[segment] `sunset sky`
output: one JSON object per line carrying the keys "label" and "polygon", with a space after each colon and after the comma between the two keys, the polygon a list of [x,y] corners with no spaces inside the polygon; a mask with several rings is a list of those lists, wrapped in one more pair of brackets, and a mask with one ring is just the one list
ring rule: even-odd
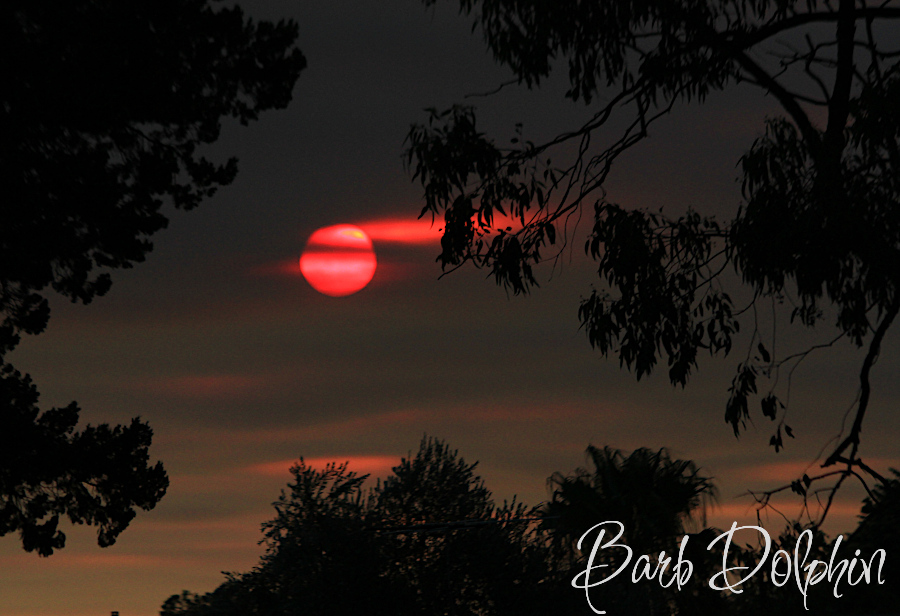
{"label": "sunset sky", "polygon": [[[415,219],[422,207],[421,190],[404,170],[400,155],[410,123],[425,121],[425,108],[477,103],[483,129],[505,140],[522,120],[526,137],[538,140],[575,125],[588,111],[563,99],[564,83],[553,81],[536,94],[510,87],[492,98],[463,96],[492,90],[511,76],[492,62],[479,37],[449,5],[426,10],[417,0],[249,0],[240,3],[255,18],[293,18],[300,23],[299,45],[308,61],[288,110],[268,113],[247,128],[229,124],[211,155],[240,157],[238,179],[194,212],[172,212],[170,227],[156,236],[148,262],[114,274],[111,293],[85,307],[54,297],[48,331],[24,341],[9,360],[32,375],[42,394],[42,408],[79,401],[84,422],[124,423],[138,415],[155,429],[152,457],[164,461],[172,483],[156,510],[141,513],[113,547],[101,549],[91,528],[67,528],[68,547],[48,559],[24,552],[15,534],[0,539],[0,616],[101,616],[117,609],[122,616],[152,616],[172,593],[214,590],[226,571],[247,571],[261,556],[259,525],[274,515],[271,505],[290,478],[288,468],[300,455],[312,464],[349,460],[354,470],[383,476],[427,434],[444,439],[477,467],[499,503],[514,496],[532,505],[547,499],[546,478],[585,464],[585,446],[670,448],[676,457],[692,459],[717,481],[722,496],[709,522],[719,526],[756,519],[751,500],[740,493],[779,486],[801,476],[827,441],[839,432],[842,415],[854,401],[862,353],[848,345],[812,358],[794,375],[789,422],[797,437],[778,455],[767,444],[773,427],[757,410],[748,431],[737,440],[723,419],[728,386],[747,343],[726,359],[701,358],[700,370],[684,390],[671,388],[664,372],[640,381],[591,349],[577,319],[578,298],[588,295],[597,273],[582,251],[588,224],[582,224],[557,263],[537,269],[541,287],[528,297],[510,297],[482,272],[464,268],[440,279],[438,229]],[[774,102],[749,87],[714,96],[702,107],[680,107],[622,162],[607,186],[610,200],[629,206],[681,212],[688,206],[731,218],[740,203],[737,160],[761,132],[763,118],[777,111]],[[323,226],[352,223],[370,234],[379,264],[371,284],[354,295],[332,298],[314,291],[298,272],[298,261],[309,236]],[[896,444],[900,427],[897,335],[891,333],[874,372],[874,398],[863,430],[863,458],[882,472],[900,465]],[[826,531],[837,532],[854,527],[862,492],[853,485],[842,492]],[[785,349],[831,338],[831,328],[779,339]],[[786,497],[783,512],[797,516],[800,501]],[[776,514],[768,519],[776,533],[782,526]]]}

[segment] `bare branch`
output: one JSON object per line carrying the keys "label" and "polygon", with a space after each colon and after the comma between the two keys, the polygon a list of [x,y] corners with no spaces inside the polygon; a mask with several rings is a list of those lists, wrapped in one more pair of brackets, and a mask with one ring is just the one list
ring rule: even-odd
{"label": "bare branch", "polygon": [[880,352],[882,342],[886,333],[900,310],[900,295],[897,295],[878,327],[869,346],[869,350],[864,360],[860,376],[860,397],[856,415],[853,425],[849,434],[835,449],[822,465],[823,469],[836,463],[845,450],[852,445],[852,452],[849,459],[854,461],[859,442],[859,438],[864,417],[867,410],[871,392],[871,387],[869,377],[871,370],[877,359]]}

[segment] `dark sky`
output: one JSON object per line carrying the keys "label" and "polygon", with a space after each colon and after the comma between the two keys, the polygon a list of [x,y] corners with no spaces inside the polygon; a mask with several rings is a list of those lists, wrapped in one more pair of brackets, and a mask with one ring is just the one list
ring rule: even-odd
{"label": "dark sky", "polygon": [[[438,281],[437,241],[412,242],[373,238],[380,265],[370,286],[344,299],[321,296],[292,270],[310,233],[325,225],[348,223],[367,228],[415,219],[422,206],[420,188],[410,182],[400,159],[409,124],[425,119],[424,108],[462,102],[465,94],[489,91],[510,76],[494,64],[468,23],[446,7],[426,9],[413,0],[252,1],[240,4],[258,18],[294,17],[300,24],[300,46],[308,60],[288,110],[270,113],[248,127],[228,126],[212,154],[241,158],[238,179],[193,213],[175,213],[145,264],[115,274],[112,292],[86,308],[55,299],[48,332],[23,342],[11,361],[34,376],[46,406],[79,400],[85,421],[121,423],[138,414],[156,430],[152,454],[165,462],[173,484],[156,511],[141,514],[115,546],[101,551],[90,528],[70,529],[67,549],[46,560],[23,552],[13,535],[0,540],[0,615],[95,615],[117,610],[124,616],[150,616],[170,594],[215,589],[225,571],[247,571],[261,555],[259,524],[268,519],[293,459],[351,461],[352,468],[382,476],[427,433],[445,439],[478,467],[498,502],[516,495],[530,505],[546,499],[546,477],[584,464],[587,444],[625,448],[669,446],[678,457],[693,459],[718,480],[722,503],[710,521],[721,526],[753,519],[752,501],[736,496],[750,488],[769,488],[799,477],[839,428],[842,415],[854,400],[860,353],[849,346],[811,359],[795,376],[790,423],[799,437],[778,455],[766,445],[772,430],[762,415],[738,441],[723,419],[727,388],[739,357],[701,361],[701,371],[684,390],[671,388],[663,373],[639,382],[591,350],[577,323],[577,305],[595,277],[577,235],[557,266],[538,269],[541,287],[528,297],[509,297],[481,272],[463,269]],[[679,212],[688,206],[732,217],[740,201],[736,164],[776,107],[758,92],[745,89],[711,97],[704,107],[681,108],[652,132],[650,140],[623,159],[608,187],[610,199],[626,205]],[[477,98],[484,129],[504,138],[523,120],[526,136],[537,139],[574,125],[588,111],[563,99],[564,84],[551,81],[537,94],[511,88],[490,99]],[[866,458],[882,470],[897,465],[897,343],[890,339],[875,373],[875,397],[864,432]],[[853,528],[860,492],[848,488],[832,513],[832,532]],[[781,339],[797,346],[832,335],[825,330]],[[797,501],[785,500],[785,513],[797,515]]]}

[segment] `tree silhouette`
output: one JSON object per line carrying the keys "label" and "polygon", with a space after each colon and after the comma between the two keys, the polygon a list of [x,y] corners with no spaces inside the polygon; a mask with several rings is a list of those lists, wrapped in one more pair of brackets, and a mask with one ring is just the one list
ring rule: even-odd
{"label": "tree silhouette", "polygon": [[860,550],[863,557],[867,559],[877,550],[884,549],[887,555],[881,577],[886,582],[880,585],[873,581],[871,585],[847,588],[842,602],[846,605],[852,606],[852,613],[864,614],[895,613],[900,602],[900,589],[895,582],[900,578],[900,564],[896,555],[900,552],[900,471],[892,468],[890,473],[894,476],[873,487],[872,494],[865,499],[861,511],[859,525],[849,537],[842,552],[846,557],[853,554],[856,549]]}
{"label": "tree silhouette", "polygon": [[24,335],[44,331],[51,311],[44,293],[48,287],[75,302],[87,303],[110,289],[110,269],[133,267],[153,248],[149,237],[167,225],[164,204],[188,210],[235,178],[236,160],[215,164],[199,153],[202,146],[217,141],[223,119],[234,118],[246,125],[264,110],[286,106],[305,60],[295,46],[297,24],[258,22],[245,18],[239,7],[213,9],[208,0],[115,2],[108,0],[11,0],[0,7],[0,181],[4,190],[0,221],[0,535],[19,530],[24,548],[48,555],[64,545],[65,535],[56,528],[61,515],[74,522],[99,525],[99,545],[110,545],[134,516],[134,507],[152,508],[164,494],[168,481],[162,465],[148,466],[149,426],[135,419],[129,426],[98,426],[77,430],[78,405],[39,412],[35,385],[4,359]]}
{"label": "tree silhouette", "polygon": [[258,566],[247,574],[233,575],[213,593],[198,595],[185,591],[166,600],[161,616],[223,616],[242,614],[402,614],[410,616],[545,613],[554,607],[546,583],[548,572],[547,552],[528,516],[534,512],[514,503],[496,507],[474,468],[440,440],[425,437],[416,456],[402,460],[388,479],[366,492],[361,484],[367,476],[358,476],[342,464],[316,471],[301,461],[291,469],[293,481],[275,504],[276,518],[263,525],[266,551]]}
{"label": "tree silhouette", "polygon": [[[364,478],[349,470],[347,463],[316,470],[301,461],[291,469],[292,481],[274,504],[277,516],[263,525],[265,552],[258,566],[246,574],[230,574],[215,591],[201,595],[185,591],[164,601],[160,616],[278,616],[284,614],[341,615],[345,614],[507,616],[590,613],[583,592],[572,587],[573,578],[584,570],[594,536],[579,550],[575,547],[580,535],[603,520],[621,521],[626,533],[620,541],[633,549],[633,558],[647,554],[654,569],[660,551],[674,558],[686,534],[684,558],[694,565],[690,579],[681,587],[660,588],[658,581],[631,582],[629,569],[618,580],[591,591],[593,604],[613,615],[703,616],[717,614],[881,613],[896,603],[894,587],[842,586],[846,596],[836,601],[827,583],[810,590],[808,613],[793,581],[780,587],[773,585],[767,567],[741,584],[742,594],[723,594],[707,586],[711,575],[723,569],[721,552],[706,548],[723,531],[705,527],[705,508],[715,500],[716,488],[692,461],[673,459],[667,450],[638,449],[630,453],[590,446],[586,452],[591,467],[550,476],[551,500],[538,509],[515,504],[496,507],[475,469],[441,441],[425,437],[416,455],[402,460],[388,479],[365,491]],[[879,498],[864,502],[862,524],[842,547],[839,558],[847,558],[859,547],[867,558],[875,548],[896,546],[897,480],[875,488]],[[755,567],[763,553],[755,547],[731,544],[727,567]],[[773,551],[780,548],[791,553],[803,528],[795,523],[774,540]],[[808,558],[828,562],[831,550],[824,534],[816,529]],[[619,566],[623,554],[603,551],[593,563]],[[668,582],[675,558],[664,575]],[[896,566],[884,571],[890,580]]]}
{"label": "tree silhouette", "polygon": [[705,525],[707,507],[716,501],[717,491],[711,478],[703,476],[692,461],[673,459],[665,448],[655,452],[641,447],[627,455],[622,451],[608,447],[600,448],[588,446],[587,453],[592,469],[579,468],[571,475],[556,473],[551,477],[552,498],[544,508],[545,515],[555,520],[548,522],[556,531],[559,539],[573,545],[588,528],[603,520],[618,520],[626,527],[624,540],[637,551],[643,553],[659,549],[671,549],[689,528]]}
{"label": "tree silhouette", "polygon": [[[705,524],[707,507],[715,501],[717,492],[711,478],[703,476],[693,462],[671,458],[667,450],[652,451],[643,447],[628,454],[610,447],[598,448],[590,445],[586,451],[591,469],[580,468],[570,475],[556,473],[549,479],[553,497],[540,511],[546,519],[542,524],[549,532],[559,558],[569,562],[564,566],[570,580],[576,571],[584,571],[586,556],[595,537],[591,536],[582,547],[580,555],[576,553],[577,542],[590,528],[604,521],[618,521],[625,527],[620,542],[632,548],[635,559],[644,553],[654,557],[663,551],[674,559],[666,575],[671,576],[681,539],[689,530],[702,531]],[[719,611],[724,607],[723,598],[706,587],[705,580],[694,579],[688,588],[663,590],[656,585],[635,586],[628,582],[603,588],[604,597],[597,602],[610,613],[629,614],[670,614],[673,601],[679,614],[701,614]],[[703,566],[711,560],[705,550],[708,541],[701,539],[688,540],[686,554],[697,570],[708,570]],[[624,555],[617,553],[613,555],[602,554],[601,558],[620,560]]]}
{"label": "tree silhouette", "polygon": [[[751,416],[751,399],[758,394],[761,413],[778,423],[770,442],[778,452],[793,432],[783,420],[791,372],[813,351],[845,339],[866,350],[852,425],[823,460],[823,467],[840,466],[822,477],[835,477],[834,492],[847,477],[863,472],[884,479],[859,458],[860,434],[871,396],[870,372],[900,307],[900,147],[900,62],[889,44],[900,15],[896,2],[759,0],[558,2],[537,3],[512,0],[459,0],[460,11],[472,17],[497,61],[511,68],[516,82],[534,89],[563,64],[568,67],[569,98],[589,104],[595,113],[585,124],[541,144],[523,140],[520,125],[510,147],[503,147],[478,130],[473,107],[432,111],[426,124],[411,127],[406,161],[424,189],[423,215],[441,216],[444,230],[439,260],[445,269],[469,263],[489,269],[499,284],[520,294],[537,284],[532,265],[560,254],[553,245],[566,244],[582,210],[591,209],[594,218],[585,251],[597,262],[601,286],[580,303],[578,314],[591,344],[603,354],[615,354],[639,379],[665,361],[672,384],[685,386],[701,352],[727,356],[744,315],[755,314],[756,304],[791,307],[791,323],[809,327],[832,318],[837,336],[823,344],[777,355],[771,338],[755,322],[746,353],[729,388],[724,417],[737,435]],[[726,223],[690,210],[680,217],[628,209],[608,200],[604,184],[617,158],[646,139],[649,127],[668,115],[678,103],[702,103],[708,94],[741,84],[763,89],[779,103],[785,115],[767,120],[765,133],[741,159],[744,203]],[[726,289],[729,269],[753,296],[746,305],[737,305]],[[598,148],[598,134],[622,119],[625,129]],[[517,228],[496,224],[501,214],[517,221]],[[568,162],[554,167],[550,157]]]}
{"label": "tree silhouette", "polygon": [[542,613],[553,607],[552,595],[548,594],[544,585],[550,580],[546,552],[532,520],[536,514],[535,510],[515,501],[498,506],[492,501],[491,493],[474,471],[478,463],[469,464],[443,441],[425,437],[415,456],[403,459],[390,476],[374,490],[376,517],[382,521],[383,548],[395,565],[392,571],[414,594],[414,603],[399,611],[408,614],[462,616],[473,614],[503,614]]}

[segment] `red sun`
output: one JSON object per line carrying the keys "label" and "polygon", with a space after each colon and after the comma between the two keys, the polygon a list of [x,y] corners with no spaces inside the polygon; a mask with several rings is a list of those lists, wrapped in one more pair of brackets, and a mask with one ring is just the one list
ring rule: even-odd
{"label": "red sun", "polygon": [[377,263],[371,240],[362,229],[352,225],[342,224],[317,229],[310,237],[299,262],[301,273],[313,288],[323,294],[335,297],[347,296],[360,291],[370,282],[374,275]]}

